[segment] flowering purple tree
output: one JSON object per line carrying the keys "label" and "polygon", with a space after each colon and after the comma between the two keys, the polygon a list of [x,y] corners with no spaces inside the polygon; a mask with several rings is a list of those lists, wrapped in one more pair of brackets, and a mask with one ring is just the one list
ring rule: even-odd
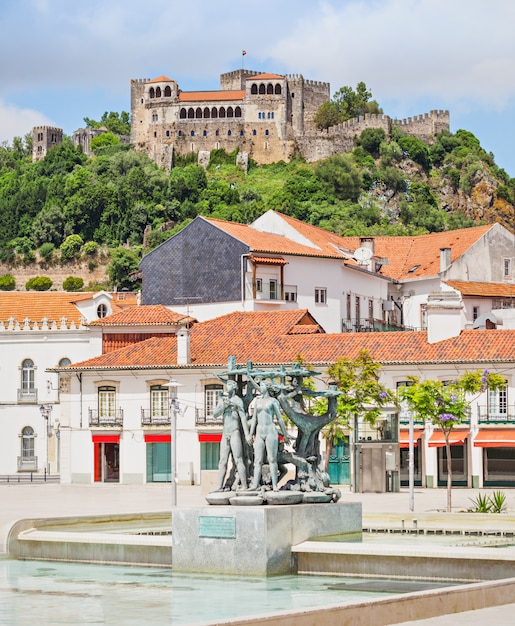
{"label": "flowering purple tree", "polygon": [[469,416],[471,402],[475,399],[471,394],[477,395],[489,389],[497,389],[505,385],[505,379],[500,375],[491,373],[487,370],[472,372],[467,372],[457,379],[445,382],[433,379],[421,380],[417,377],[409,377],[413,384],[399,389],[399,395],[420,418],[429,421],[443,432],[445,442],[448,474],[447,479],[447,511],[451,512],[452,484],[452,473],[450,435],[455,426],[467,420]]}

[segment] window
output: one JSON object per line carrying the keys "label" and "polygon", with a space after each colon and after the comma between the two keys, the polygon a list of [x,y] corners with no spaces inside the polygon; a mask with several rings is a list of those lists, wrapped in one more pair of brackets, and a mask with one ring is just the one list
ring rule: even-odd
{"label": "window", "polygon": [[508,413],[508,386],[506,385],[496,390],[488,390],[488,418],[506,418]]}
{"label": "window", "polygon": [[511,277],[511,259],[507,258],[505,258],[503,262],[503,276],[506,278]]}
{"label": "window", "polygon": [[21,381],[22,395],[30,395],[34,393],[35,389],[35,375],[34,364],[31,359],[25,359],[22,363],[22,376]]}
{"label": "window", "polygon": [[420,309],[421,329],[423,330],[427,330],[427,304],[425,303],[420,305]]}
{"label": "window", "polygon": [[218,466],[220,454],[220,442],[201,442],[200,446],[201,450],[201,470],[214,470],[218,469]]}
{"label": "window", "polygon": [[252,131],[253,136],[256,136],[257,132],[255,129]]}
{"label": "window", "polygon": [[191,129],[190,134],[193,138],[195,136],[195,132],[196,131],[192,130]]}
{"label": "window", "polygon": [[360,317],[361,317],[360,312],[360,298],[359,296],[355,296],[355,315],[356,323],[359,323]]}
{"label": "window", "polygon": [[315,288],[315,303],[318,304],[326,304],[327,302],[327,289],[325,288]]}
{"label": "window", "polygon": [[232,131],[230,130],[228,130],[228,136],[231,136],[232,135]]}
{"label": "window", "polygon": [[346,306],[347,320],[351,321],[352,315],[351,298],[351,294],[349,293],[347,294],[346,295]]}
{"label": "window", "polygon": [[223,385],[217,384],[207,384],[204,389],[204,406],[205,416],[206,420],[213,419],[213,415],[214,409],[218,401],[219,395],[222,390],[223,392]]}
{"label": "window", "polygon": [[97,316],[100,320],[101,319],[106,317],[108,313],[107,305],[103,303],[98,305],[97,310]]}
{"label": "window", "polygon": [[368,302],[368,317],[371,321],[372,320],[374,316],[373,307],[373,301],[371,298]]}
{"label": "window", "polygon": [[168,419],[169,397],[169,392],[168,388],[160,385],[153,385],[150,389],[151,418],[164,419]]}
{"label": "window", "polygon": [[183,134],[181,130],[178,131],[178,136],[181,137],[183,136]]}
{"label": "window", "polygon": [[298,301],[297,300],[297,293],[298,292],[289,290],[290,291],[285,291],[285,301],[294,302]]}
{"label": "window", "polygon": [[161,89],[162,88],[158,87],[156,89],[156,98],[160,98],[161,96]]}
{"label": "window", "polygon": [[267,128],[265,131],[265,135],[268,136],[269,135],[269,131]]}
{"label": "window", "polygon": [[170,97],[171,95],[171,88],[170,86],[166,86],[164,90],[164,96],[166,97]]}
{"label": "window", "polygon": [[71,362],[69,358],[65,357],[61,359],[60,358],[59,364],[58,362],[59,367],[64,367],[70,364]]}
{"label": "window", "polygon": [[262,292],[262,280],[261,278],[257,278],[256,281],[256,291],[258,292]]}
{"label": "window", "polygon": [[104,386],[106,387],[99,387],[98,392],[98,413],[100,419],[106,419],[106,418],[114,420],[116,414],[115,410],[116,396],[116,391],[114,387]]}
{"label": "window", "polygon": [[187,114],[188,119],[193,119],[195,114],[194,110],[191,106],[188,110],[188,116]]}
{"label": "window", "polygon": [[35,457],[35,443],[34,430],[28,426],[23,428],[21,435],[21,461],[22,465],[34,463]]}
{"label": "window", "polygon": [[270,280],[269,287],[269,297],[272,301],[273,300],[277,299],[277,280]]}
{"label": "window", "polygon": [[181,108],[180,111],[180,119],[186,119],[187,115],[186,109],[185,108]]}
{"label": "window", "polygon": [[480,313],[480,307],[478,306],[474,306],[473,309],[472,316],[472,320],[474,321],[479,317]]}
{"label": "window", "polygon": [[252,84],[251,89],[251,93],[252,95],[256,95],[258,92],[258,88],[256,84]]}
{"label": "window", "polygon": [[170,137],[170,131],[168,130],[166,130],[166,137]]}

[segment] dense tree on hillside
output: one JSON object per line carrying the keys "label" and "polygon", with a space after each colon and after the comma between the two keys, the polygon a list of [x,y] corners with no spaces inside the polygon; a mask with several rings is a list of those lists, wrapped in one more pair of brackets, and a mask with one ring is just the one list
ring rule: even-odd
{"label": "dense tree on hillside", "polygon": [[373,114],[382,113],[382,110],[376,100],[371,100],[373,94],[368,89],[364,82],[359,82],[355,90],[349,86],[343,86],[334,94],[331,101],[321,105],[315,114],[313,120],[315,125],[322,130],[356,117],[368,114]]}
{"label": "dense tree on hillside", "polygon": [[122,111],[121,113],[115,112],[104,112],[100,121],[93,120],[89,118],[83,118],[88,128],[99,128],[104,127],[111,132],[118,135],[130,135],[131,128],[130,127],[130,117],[129,113]]}

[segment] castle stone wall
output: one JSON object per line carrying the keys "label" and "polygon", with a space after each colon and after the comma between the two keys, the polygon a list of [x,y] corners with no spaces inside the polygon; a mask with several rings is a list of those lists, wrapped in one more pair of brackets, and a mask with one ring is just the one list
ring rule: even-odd
{"label": "castle stone wall", "polygon": [[40,126],[32,128],[32,138],[33,146],[32,161],[38,161],[44,158],[48,152],[48,151],[62,143],[63,131],[61,128],[46,126]]}

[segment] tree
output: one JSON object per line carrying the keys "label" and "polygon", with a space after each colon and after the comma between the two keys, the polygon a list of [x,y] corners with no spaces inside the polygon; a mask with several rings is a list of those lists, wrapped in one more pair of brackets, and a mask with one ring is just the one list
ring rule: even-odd
{"label": "tree", "polygon": [[[381,407],[392,402],[392,394],[384,385],[379,382],[381,364],[373,359],[366,350],[362,350],[354,359],[343,357],[336,360],[334,364],[329,367],[328,372],[341,394],[337,399],[337,412],[338,418],[329,424],[324,434],[329,449],[333,440],[342,440],[346,438],[345,430],[352,426],[355,418],[366,421],[372,424],[377,420],[381,413]],[[317,413],[324,410],[324,405],[320,404],[317,408]]]}
{"label": "tree", "polygon": [[63,287],[64,291],[71,292],[75,292],[79,291],[83,288],[84,284],[84,280],[80,277],[68,276],[63,282]]}
{"label": "tree", "polygon": [[450,381],[445,381],[433,379],[422,380],[414,376],[409,378],[412,384],[399,389],[399,398],[405,401],[410,409],[415,412],[420,419],[428,421],[442,430],[445,440],[448,475],[447,476],[447,512],[451,512],[452,496],[452,471],[450,435],[454,427],[468,420],[471,403],[474,398],[470,398],[471,393],[478,395],[489,389],[494,390],[503,387],[506,383],[505,379],[500,375],[478,370],[473,372],[467,372],[457,379]]}
{"label": "tree", "polygon": [[324,160],[316,167],[315,172],[325,190],[339,200],[349,200],[353,202],[357,201],[361,192],[361,178],[360,173],[350,155],[336,154]]}
{"label": "tree", "polygon": [[130,289],[133,285],[130,279],[129,275],[138,268],[140,257],[138,253],[134,250],[122,247],[112,250],[111,255],[111,261],[106,270],[113,287],[122,288],[126,287]]}
{"label": "tree", "polygon": [[100,122],[87,118],[83,118],[88,128],[98,128],[105,127],[109,131],[118,135],[130,135],[131,130],[130,123],[130,117],[129,113],[122,111],[121,113],[115,112],[104,112],[101,118]]}
{"label": "tree", "polygon": [[329,101],[322,104],[316,112],[313,118],[313,122],[319,130],[326,130],[330,127],[339,124],[341,120],[340,111],[337,103]]}
{"label": "tree", "polygon": [[74,234],[68,236],[60,246],[61,254],[62,259],[67,260],[71,260],[75,258],[80,250],[84,242],[80,235]]}

